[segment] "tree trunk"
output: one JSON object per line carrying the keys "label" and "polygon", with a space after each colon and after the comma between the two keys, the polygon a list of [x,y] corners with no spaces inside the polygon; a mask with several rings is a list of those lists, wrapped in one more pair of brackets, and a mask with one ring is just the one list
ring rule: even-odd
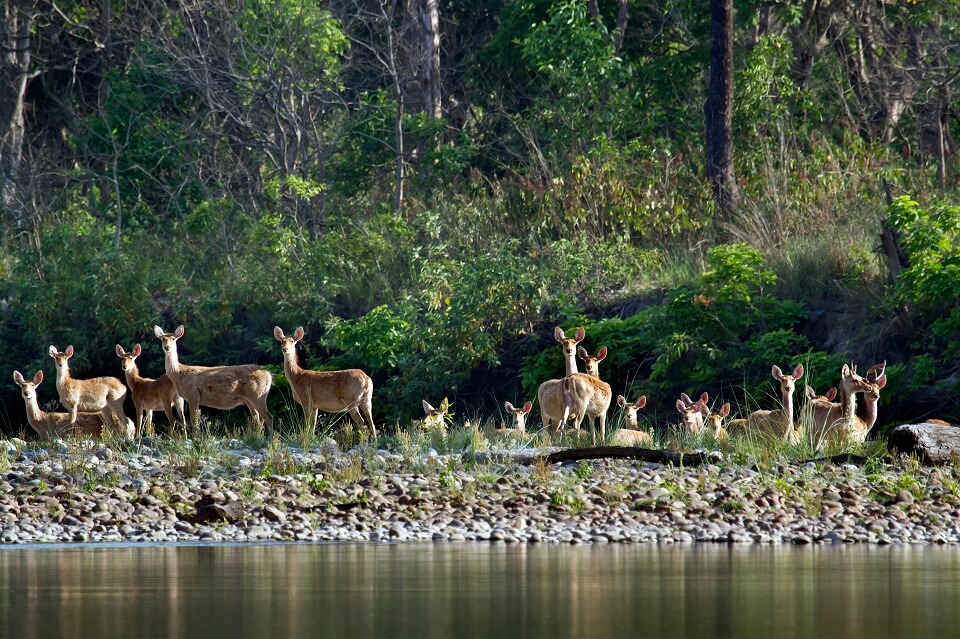
{"label": "tree trunk", "polygon": [[618,0],[617,27],[615,42],[615,54],[619,55],[622,48],[628,23],[629,9],[629,0]]}
{"label": "tree trunk", "polygon": [[440,72],[440,41],[438,0],[423,0],[422,14],[425,60],[423,81],[424,103],[424,109],[430,119],[439,119],[442,115]]}
{"label": "tree trunk", "polygon": [[711,24],[711,39],[708,93],[705,105],[706,135],[705,142],[707,175],[712,187],[714,200],[718,211],[716,222],[728,220],[738,204],[739,196],[735,178],[732,139],[733,87],[733,0],[710,0]]}
{"label": "tree trunk", "polygon": [[19,225],[21,207],[18,196],[19,176],[25,139],[24,103],[31,62],[31,29],[34,18],[34,3],[30,0],[6,0],[0,34],[0,132],[0,201],[7,215]]}
{"label": "tree trunk", "polygon": [[916,455],[926,465],[936,465],[953,463],[960,459],[960,427],[927,423],[898,426],[891,434],[888,441],[889,449],[896,454]]}
{"label": "tree trunk", "polygon": [[600,446],[591,448],[569,449],[553,452],[546,456],[547,463],[557,463],[561,462],[608,458],[615,459],[629,459],[691,467],[700,465],[710,460],[705,453],[684,454],[668,450],[655,450],[632,447],[610,446]]}

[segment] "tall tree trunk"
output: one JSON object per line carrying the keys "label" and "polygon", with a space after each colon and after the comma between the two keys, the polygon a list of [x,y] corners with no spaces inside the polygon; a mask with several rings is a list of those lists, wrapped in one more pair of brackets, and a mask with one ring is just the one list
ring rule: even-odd
{"label": "tall tree trunk", "polygon": [[439,119],[442,115],[440,75],[440,42],[439,19],[439,0],[423,0],[422,9],[422,16],[425,60],[423,81],[424,99],[424,110],[431,119]]}
{"label": "tall tree trunk", "polygon": [[622,48],[628,23],[629,11],[629,0],[618,0],[617,27],[615,42],[615,53],[619,55]]}
{"label": "tall tree trunk", "polygon": [[19,224],[21,208],[18,196],[19,177],[26,131],[24,112],[25,95],[30,73],[32,46],[30,34],[34,16],[34,2],[30,0],[6,0],[4,8],[3,21],[0,27],[0,200],[5,212],[15,223]]}
{"label": "tall tree trunk", "polygon": [[711,183],[714,199],[718,213],[714,221],[719,222],[727,220],[738,205],[739,196],[735,178],[732,139],[733,89],[733,0],[710,0],[710,25],[711,39],[708,93],[705,105],[706,135],[705,141],[707,176]]}

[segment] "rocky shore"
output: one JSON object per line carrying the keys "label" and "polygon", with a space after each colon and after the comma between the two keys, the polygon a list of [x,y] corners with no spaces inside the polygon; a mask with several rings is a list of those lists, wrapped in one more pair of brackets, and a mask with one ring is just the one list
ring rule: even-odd
{"label": "rocky shore", "polygon": [[960,472],[954,465],[928,469],[905,458],[891,465],[875,458],[862,465],[773,462],[766,467],[741,465],[727,459],[687,469],[633,461],[603,460],[565,464],[514,463],[505,455],[478,462],[462,454],[439,454],[432,449],[412,455],[360,447],[343,452],[333,443],[305,451],[287,445],[254,450],[236,439],[223,441],[209,451],[188,441],[169,451],[148,439],[122,445],[87,442],[35,443],[0,439],[0,544],[83,542],[410,541],[485,541],[509,543],[708,542],[741,543],[960,543]]}

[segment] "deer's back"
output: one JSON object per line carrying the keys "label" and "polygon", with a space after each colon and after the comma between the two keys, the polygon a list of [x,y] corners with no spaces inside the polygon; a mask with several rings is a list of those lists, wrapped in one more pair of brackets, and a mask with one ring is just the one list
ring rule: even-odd
{"label": "deer's back", "polygon": [[87,379],[68,379],[67,383],[58,388],[61,402],[71,405],[75,403],[80,411],[97,411],[105,408],[108,402],[112,402],[123,398],[127,391],[126,387],[119,379],[112,377],[98,377]]}
{"label": "deer's back", "polygon": [[47,432],[40,432],[40,429],[34,428],[39,434],[47,436],[65,436],[72,435],[79,436],[83,435],[100,439],[104,421],[99,413],[83,412],[78,412],[75,424],[71,426],[69,413],[56,412],[44,413],[41,428]]}
{"label": "deer's back", "polygon": [[606,411],[609,407],[612,395],[610,385],[595,377],[582,373],[576,373],[564,379],[564,401],[571,405],[571,414],[584,414],[592,416],[596,416]]}
{"label": "deer's back", "polygon": [[269,392],[272,382],[272,374],[258,365],[245,365],[207,367],[199,366],[180,366],[180,372],[175,381],[177,391],[186,401],[199,400],[203,405],[220,409],[230,409],[243,403],[243,398],[254,399],[266,396]]}
{"label": "deer's back", "polygon": [[335,371],[323,371],[301,370],[299,374],[288,380],[301,402],[310,401],[313,407],[326,411],[339,410],[357,405],[372,388],[372,379],[360,369],[347,369]]}

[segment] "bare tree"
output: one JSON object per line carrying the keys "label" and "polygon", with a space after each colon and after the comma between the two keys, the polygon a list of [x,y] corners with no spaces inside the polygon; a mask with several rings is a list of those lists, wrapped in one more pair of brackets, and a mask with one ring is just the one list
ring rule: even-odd
{"label": "bare tree", "polygon": [[727,220],[738,204],[739,198],[734,169],[732,130],[733,98],[733,0],[710,0],[710,29],[711,37],[708,91],[705,107],[706,135],[705,139],[707,176],[711,183],[719,221]]}
{"label": "bare tree", "polygon": [[18,226],[22,207],[19,202],[21,196],[18,192],[21,165],[26,135],[25,111],[25,98],[28,81],[37,73],[31,70],[32,49],[31,32],[36,15],[36,3],[32,0],[5,0],[3,20],[0,26],[0,109],[0,199],[7,213]]}

